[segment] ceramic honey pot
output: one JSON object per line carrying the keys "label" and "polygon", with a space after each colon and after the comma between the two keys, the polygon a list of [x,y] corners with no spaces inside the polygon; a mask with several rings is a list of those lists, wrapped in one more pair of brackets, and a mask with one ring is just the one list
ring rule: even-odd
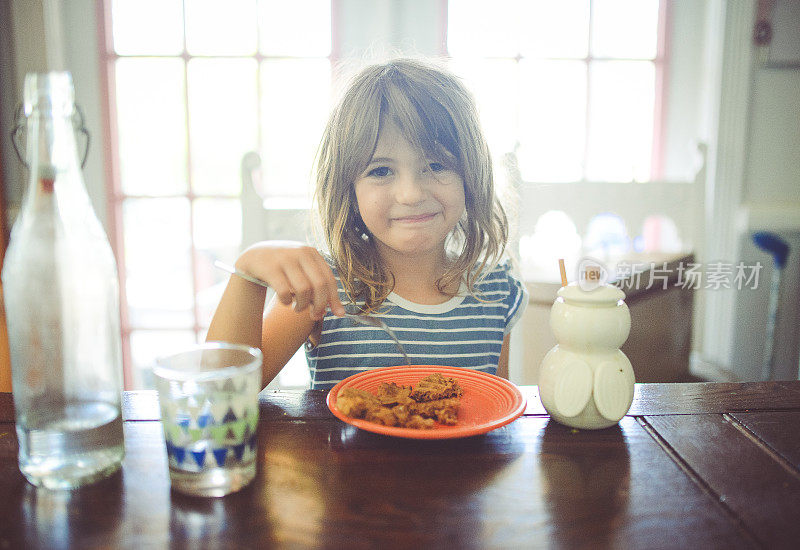
{"label": "ceramic honey pot", "polygon": [[626,414],[632,403],[635,379],[632,365],[624,353],[619,349],[628,337],[631,324],[630,313],[624,301],[625,295],[619,288],[603,284],[586,291],[574,282],[561,288],[551,309],[550,323],[557,343],[545,356],[541,364],[539,378],[540,397],[544,407],[554,420],[571,427],[585,429],[602,429],[618,423]]}

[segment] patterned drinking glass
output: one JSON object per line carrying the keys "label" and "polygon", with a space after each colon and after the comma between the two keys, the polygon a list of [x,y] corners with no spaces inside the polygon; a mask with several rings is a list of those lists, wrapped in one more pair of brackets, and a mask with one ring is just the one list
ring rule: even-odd
{"label": "patterned drinking glass", "polygon": [[257,429],[259,412],[257,395],[261,389],[262,351],[247,346],[217,342],[208,342],[157,360],[154,368],[172,488],[184,493],[202,496],[223,496],[243,488],[254,478],[256,471]]}

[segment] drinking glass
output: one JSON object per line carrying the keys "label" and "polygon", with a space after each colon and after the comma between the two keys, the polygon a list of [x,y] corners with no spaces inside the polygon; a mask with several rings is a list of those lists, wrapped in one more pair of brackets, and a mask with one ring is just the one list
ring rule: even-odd
{"label": "drinking glass", "polygon": [[262,355],[260,350],[246,346],[219,342],[211,342],[195,346],[175,354],[158,359],[153,370],[158,392],[171,484],[174,489],[192,495],[218,497],[237,491],[245,486],[254,478],[256,471],[258,409],[258,394],[261,388]]}

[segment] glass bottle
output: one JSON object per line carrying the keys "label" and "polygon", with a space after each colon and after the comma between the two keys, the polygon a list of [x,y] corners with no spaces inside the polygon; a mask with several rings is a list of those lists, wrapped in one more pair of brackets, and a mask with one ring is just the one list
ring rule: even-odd
{"label": "glass bottle", "polygon": [[28,186],[19,216],[13,226],[2,274],[11,356],[13,393],[19,449],[19,469],[32,484],[52,488],[75,488],[109,475],[120,467],[124,452],[121,412],[121,345],[118,284],[115,261],[108,240],[91,205],[82,177],[72,121],[75,108],[72,80],[68,71],[26,75],[23,95],[27,134],[26,163],[29,169]]}

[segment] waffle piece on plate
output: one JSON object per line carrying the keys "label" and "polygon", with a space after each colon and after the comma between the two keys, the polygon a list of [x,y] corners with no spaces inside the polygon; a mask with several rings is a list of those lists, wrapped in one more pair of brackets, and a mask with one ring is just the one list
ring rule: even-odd
{"label": "waffle piece on plate", "polygon": [[381,425],[421,429],[429,429],[434,427],[435,421],[447,425],[456,425],[462,390],[455,379],[444,377],[438,372],[420,380],[416,387],[399,385],[393,382],[384,382],[380,384],[376,395],[365,390],[349,387],[343,388],[337,396],[336,404],[338,409],[347,416],[364,419]]}
{"label": "waffle piece on plate", "polygon": [[380,402],[385,405],[406,405],[412,402],[410,395],[413,389],[411,386],[400,386],[393,382],[389,383],[383,382],[378,389],[377,397]]}
{"label": "waffle piece on plate", "polygon": [[449,425],[455,425],[457,422],[457,413],[460,402],[460,398],[448,398],[419,403],[415,403],[409,406],[409,409],[412,414],[416,413],[425,418],[435,418],[439,423]]}
{"label": "waffle piece on plate", "polygon": [[425,402],[448,398],[460,397],[462,394],[462,390],[455,378],[445,377],[440,373],[433,373],[419,381],[414,389],[411,393],[411,398],[419,402]]}
{"label": "waffle piece on plate", "polygon": [[336,404],[337,408],[345,415],[356,418],[364,418],[368,410],[378,408],[382,408],[380,403],[375,395],[367,391],[350,387],[344,387],[337,396]]}

